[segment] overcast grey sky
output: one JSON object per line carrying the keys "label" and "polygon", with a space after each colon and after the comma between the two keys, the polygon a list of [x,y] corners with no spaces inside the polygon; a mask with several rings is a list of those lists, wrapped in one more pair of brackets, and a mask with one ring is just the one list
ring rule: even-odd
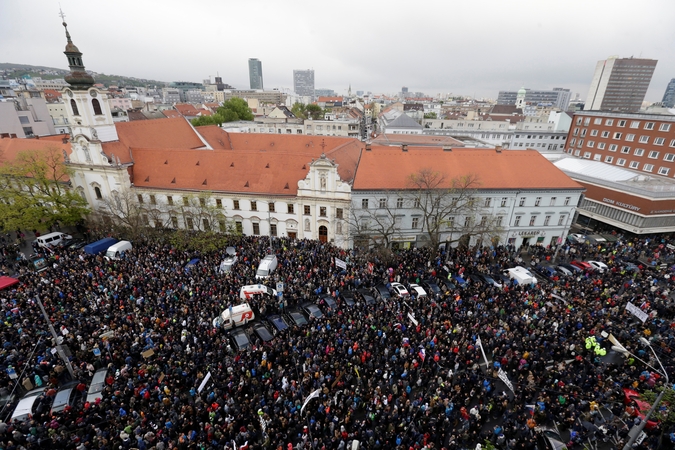
{"label": "overcast grey sky", "polygon": [[[99,72],[170,81],[181,80],[200,82],[218,72],[225,82],[239,88],[248,88],[248,58],[257,57],[262,61],[265,88],[292,87],[292,69],[314,68],[316,88],[330,88],[344,94],[351,82],[352,89],[395,94],[403,86],[432,95],[451,93],[496,98],[499,89],[567,87],[585,99],[597,61],[613,55],[649,58],[659,60],[646,100],[660,101],[668,81],[675,76],[675,0],[530,0],[416,1],[344,0],[336,2],[317,0],[247,0],[233,1],[211,0],[132,0],[60,0],[71,35],[82,52],[86,68]],[[63,50],[66,42],[56,0],[0,0],[0,61],[67,68]]]}

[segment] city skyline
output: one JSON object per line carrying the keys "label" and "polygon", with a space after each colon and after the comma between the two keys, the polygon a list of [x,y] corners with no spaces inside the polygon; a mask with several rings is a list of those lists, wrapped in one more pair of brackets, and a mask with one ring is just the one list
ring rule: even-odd
{"label": "city skyline", "polygon": [[[114,4],[122,11],[134,11],[121,19],[107,20],[110,2],[86,3],[80,0],[66,0],[61,3],[70,31],[84,55],[87,68],[96,72],[170,81],[196,81],[219,73],[225,82],[241,89],[249,86],[248,59],[253,55],[265,62],[265,88],[293,88],[292,69],[313,68],[316,74],[315,85],[345,94],[350,82],[353,89],[395,95],[402,85],[431,96],[453,94],[496,99],[499,90],[567,88],[585,100],[597,61],[613,56],[651,58],[659,61],[645,100],[659,102],[668,83],[675,75],[675,64],[669,44],[675,40],[675,31],[667,24],[675,5],[667,0],[653,0],[637,22],[628,2],[601,0],[593,3],[571,0],[563,10],[522,0],[507,2],[486,2],[482,7],[431,2],[420,8],[414,21],[423,24],[424,32],[418,37],[398,31],[409,25],[416,14],[398,14],[379,1],[365,4],[347,1],[346,7],[334,12],[314,3],[301,1],[297,9],[265,0],[239,5],[225,5],[209,0],[201,0],[179,15],[175,13],[180,4],[169,0],[160,9],[122,0]],[[46,0],[36,0],[30,13],[15,2],[0,3],[0,16],[4,18],[0,33],[4,62],[64,68],[61,20],[58,16],[58,5]],[[246,20],[232,20],[228,27],[204,27],[194,41],[173,30],[190,20],[197,21],[204,17],[255,17],[255,29]],[[279,48],[272,31],[291,32],[292,39]],[[332,22],[345,24],[326,33],[323,25],[329,11]],[[365,46],[339,37],[356,35]],[[474,17],[473,21],[455,20],[459,17]]]}

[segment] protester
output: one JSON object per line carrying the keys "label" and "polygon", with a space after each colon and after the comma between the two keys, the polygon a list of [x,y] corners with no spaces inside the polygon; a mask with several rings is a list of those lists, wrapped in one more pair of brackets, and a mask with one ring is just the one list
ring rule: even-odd
{"label": "protester", "polygon": [[[383,253],[346,251],[321,242],[274,239],[273,248],[280,265],[265,284],[273,288],[284,282],[283,299],[257,295],[247,301],[263,317],[327,293],[338,299],[339,308],[303,327],[292,326],[267,343],[255,342],[252,351],[237,353],[224,330],[214,328],[211,320],[224,310],[240,303],[239,287],[261,282],[255,278],[256,266],[269,249],[269,241],[262,237],[243,237],[235,241],[239,262],[225,275],[217,270],[225,253],[197,254],[151,243],[138,243],[118,261],[85,254],[78,250],[56,250],[46,271],[34,273],[27,262],[20,266],[21,284],[0,293],[3,320],[0,383],[4,393],[24,394],[28,384],[46,389],[31,420],[0,425],[0,448],[125,449],[278,448],[347,449],[357,440],[364,449],[472,449],[487,442],[504,449],[535,449],[537,428],[554,424],[570,431],[572,448],[579,448],[590,439],[625,439],[633,418],[625,414],[623,386],[640,392],[664,385],[664,378],[641,363],[599,353],[609,348],[607,335],[611,333],[628,349],[648,362],[650,357],[638,344],[638,337],[650,338],[668,372],[672,372],[673,317],[672,282],[669,269],[654,269],[647,264],[635,271],[625,270],[624,259],[651,258],[666,260],[673,254],[663,243],[641,239],[621,240],[603,247],[564,246],[558,257],[602,260],[611,268],[604,273],[585,271],[531,287],[507,283],[501,288],[476,282],[470,274],[498,273],[525,258],[543,263],[552,259],[555,249],[534,246],[527,252],[507,247],[439,251],[408,248],[390,257]],[[460,274],[468,285],[423,298],[382,300],[370,307],[362,301],[350,308],[340,299],[340,292],[396,281],[412,282]],[[53,346],[51,335],[35,299],[39,298],[68,350],[79,392],[84,392],[97,368],[109,368],[102,400],[73,407],[52,417],[49,404],[60,387],[72,380]],[[602,428],[588,430],[582,423],[599,423],[602,409],[625,421],[607,420]],[[644,324],[625,310],[629,301],[651,316]],[[655,449],[661,432],[653,429],[642,445]],[[336,266],[335,257],[347,262],[346,271]],[[186,271],[185,264],[196,257],[201,261]],[[503,369],[514,391],[498,376]],[[11,379],[6,369],[11,366],[19,378]],[[316,393],[303,409],[304,400]]]}

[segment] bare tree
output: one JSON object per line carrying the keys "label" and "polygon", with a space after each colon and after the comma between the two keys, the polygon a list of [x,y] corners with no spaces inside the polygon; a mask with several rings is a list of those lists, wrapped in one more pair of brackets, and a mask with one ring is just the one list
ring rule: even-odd
{"label": "bare tree", "polygon": [[476,175],[468,175],[448,180],[445,174],[428,168],[410,175],[408,197],[413,201],[413,209],[418,210],[421,216],[421,230],[428,246],[437,248],[444,234],[449,244],[456,242],[468,245],[472,238],[480,240],[491,239],[500,233],[499,225],[499,219],[484,211],[481,202],[481,198],[477,197],[477,190],[480,186],[480,181]]}
{"label": "bare tree", "polygon": [[403,207],[403,194],[396,192],[389,192],[377,199],[377,208],[369,208],[359,209],[351,208],[349,218],[347,219],[353,235],[355,235],[357,240],[366,241],[368,246],[373,246],[379,248],[390,248],[393,241],[396,237],[401,235],[400,220],[403,214],[401,210]]}

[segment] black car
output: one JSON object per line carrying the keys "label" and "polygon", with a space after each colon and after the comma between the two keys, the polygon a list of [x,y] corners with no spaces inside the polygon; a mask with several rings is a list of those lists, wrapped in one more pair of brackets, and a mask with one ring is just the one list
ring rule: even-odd
{"label": "black car", "polygon": [[230,337],[235,346],[238,351],[245,351],[251,349],[251,343],[247,334],[245,330],[241,329],[236,329],[230,332]]}
{"label": "black car", "polygon": [[318,303],[323,306],[330,308],[334,311],[337,311],[338,307],[337,303],[334,297],[328,294],[322,294],[319,299]]}
{"label": "black car", "polygon": [[468,277],[474,285],[481,286],[485,283],[485,281],[482,277],[477,274],[470,274]]}
{"label": "black car", "polygon": [[448,279],[446,278],[439,278],[438,280],[440,289],[444,292],[452,290],[454,290],[457,288],[455,284]]}
{"label": "black car", "polygon": [[[361,298],[362,302],[366,304],[367,305],[372,305],[376,304],[376,299],[368,289],[362,288],[361,289],[357,289],[357,293]],[[387,293],[388,295],[388,290]]]}
{"label": "black car", "polygon": [[316,303],[306,302],[301,305],[301,307],[305,313],[309,316],[313,317],[316,319],[321,319],[324,315],[323,311],[319,307]]}
{"label": "black car", "polygon": [[441,294],[441,288],[432,280],[422,280],[420,284],[423,288],[424,287],[428,294],[432,295],[436,295]]}
{"label": "black car", "polygon": [[288,324],[281,315],[275,315],[270,315],[266,317],[267,321],[278,331],[282,331],[288,328]]}
{"label": "black car", "polygon": [[265,342],[271,341],[274,337],[274,335],[263,323],[259,322],[253,322],[250,327],[251,332],[255,334],[258,338]]}
{"label": "black car", "polygon": [[377,298],[381,300],[389,300],[391,297],[389,290],[385,284],[379,284],[372,289],[372,294]]}
{"label": "black car", "polygon": [[302,326],[307,325],[308,321],[307,318],[300,309],[296,308],[289,308],[286,316],[288,319],[287,323],[291,324],[295,324],[297,326]]}
{"label": "black car", "polygon": [[344,291],[339,294],[341,299],[344,303],[346,305],[349,307],[353,307],[356,303],[355,294],[351,291]]}

